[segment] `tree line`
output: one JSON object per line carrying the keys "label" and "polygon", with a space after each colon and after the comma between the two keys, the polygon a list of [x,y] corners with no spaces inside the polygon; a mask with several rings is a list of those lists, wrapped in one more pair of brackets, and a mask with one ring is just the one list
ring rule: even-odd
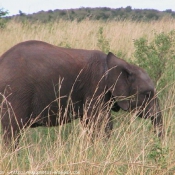
{"label": "tree line", "polygon": [[15,19],[21,21],[28,20],[32,22],[38,21],[43,22],[48,22],[58,20],[71,20],[69,21],[77,20],[78,22],[86,19],[91,20],[97,20],[108,21],[112,20],[116,21],[121,20],[145,21],[159,20],[165,17],[170,18],[175,18],[175,12],[170,9],[168,9],[164,11],[160,11],[152,9],[132,9],[131,5],[126,7],[127,8],[109,8],[105,7],[93,8],[84,8],[84,7],[76,9],[66,9],[62,10],[56,9],[57,10],[40,11],[36,13],[30,14],[26,14],[19,10],[19,14],[14,16],[6,17],[7,20],[11,19]]}

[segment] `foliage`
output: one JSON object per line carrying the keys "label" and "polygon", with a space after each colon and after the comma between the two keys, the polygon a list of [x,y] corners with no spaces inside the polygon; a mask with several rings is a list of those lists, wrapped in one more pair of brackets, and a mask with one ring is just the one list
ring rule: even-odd
{"label": "foliage", "polygon": [[134,55],[136,59],[136,63],[147,71],[150,76],[158,86],[160,90],[162,88],[163,88],[167,85],[172,83],[175,79],[175,74],[174,70],[175,64],[175,31],[172,31],[168,33],[161,32],[163,33],[157,34],[155,33],[154,39],[153,40],[149,42],[147,38],[146,37],[142,37],[134,41],[135,51]]}
{"label": "foliage", "polygon": [[0,29],[5,28],[7,20],[5,18],[1,18],[7,15],[8,13],[8,11],[3,9],[4,8],[0,8]]}
{"label": "foliage", "polygon": [[19,14],[20,16],[24,16],[26,14],[24,13],[20,10],[19,9]]}
{"label": "foliage", "polygon": [[3,9],[4,8],[0,8],[0,17],[6,16],[8,13],[8,11]]}
{"label": "foliage", "polygon": [[105,37],[104,35],[104,31],[103,27],[100,27],[98,31],[98,43],[97,44],[100,50],[107,54],[108,53],[110,49],[109,42]]}
{"label": "foliage", "polygon": [[18,15],[11,17],[17,19],[21,21],[22,20],[27,19],[33,22],[34,21],[48,22],[56,20],[69,20],[71,21],[76,20],[79,22],[85,19],[94,20],[101,20],[106,21],[113,20],[117,21],[120,20],[124,20],[128,19],[129,20],[140,21],[144,21],[159,20],[165,17],[174,18],[175,18],[175,12],[169,9],[163,12],[156,10],[142,9],[144,10],[138,9],[132,9],[131,5],[126,7],[127,8],[115,8],[117,9],[104,7],[98,8],[86,8],[82,7],[78,9],[72,9],[58,10],[58,9],[53,11],[51,10],[44,12],[46,11],[41,11],[33,14],[27,15],[26,16],[23,12]]}

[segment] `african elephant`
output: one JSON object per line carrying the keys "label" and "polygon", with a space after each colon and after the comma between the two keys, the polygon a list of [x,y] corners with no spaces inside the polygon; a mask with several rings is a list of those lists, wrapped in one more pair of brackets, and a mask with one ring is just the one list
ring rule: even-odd
{"label": "african elephant", "polygon": [[5,143],[8,143],[12,138],[16,138],[20,131],[27,127],[48,126],[54,126],[70,122],[77,117],[83,120],[86,106],[86,124],[94,122],[99,110],[100,105],[103,111],[107,111],[107,119],[106,128],[112,130],[112,124],[110,112],[107,104],[111,104],[113,100],[115,102],[111,109],[117,112],[120,108],[126,111],[130,111],[137,110],[140,117],[151,119],[154,126],[159,128],[159,136],[161,136],[162,118],[154,86],[151,79],[145,71],[138,66],[130,64],[123,60],[118,58],[111,53],[107,55],[100,51],[92,50],[72,49],[58,47],[41,41],[26,41],[16,45],[3,54],[0,58],[0,68],[1,72],[0,77],[1,109],[1,121]]}

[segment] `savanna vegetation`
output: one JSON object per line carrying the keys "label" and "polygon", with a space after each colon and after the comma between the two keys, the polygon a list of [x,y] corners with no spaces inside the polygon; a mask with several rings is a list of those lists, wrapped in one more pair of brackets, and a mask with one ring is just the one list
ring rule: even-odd
{"label": "savanna vegetation", "polygon": [[96,174],[126,174],[130,175],[137,174],[153,175],[157,174],[161,175],[165,174],[172,175],[175,173],[175,97],[175,20],[170,18],[166,19],[164,18],[156,21],[155,20],[147,22],[143,21],[122,20],[116,21],[101,21],[85,19],[80,22],[76,20],[70,21],[62,20],[45,23],[26,21],[19,22],[12,20],[6,24],[5,28],[0,29],[0,55],[17,43],[28,40],[41,40],[59,46],[72,48],[97,49],[106,52],[110,51],[129,62],[132,62],[141,66],[148,72],[154,81],[157,87],[163,116],[164,120],[165,136],[163,140],[159,140],[153,133],[153,129],[150,120],[138,119],[135,114],[123,112],[116,113],[112,113],[115,126],[110,139],[106,140],[102,136],[89,141],[86,131],[78,120],[66,125],[50,128],[43,128],[27,129],[22,135],[18,149],[12,152],[10,151],[4,152],[2,146],[0,146],[1,153],[0,156],[0,173],[8,174],[10,172],[13,174],[25,173],[32,174],[42,173],[59,174],[79,174],[83,175]]}
{"label": "savanna vegetation", "polygon": [[175,12],[170,9],[164,10],[166,11],[160,11],[152,9],[134,9],[130,6],[125,7],[127,8],[120,7],[122,8],[109,8],[105,7],[91,8],[86,8],[82,7],[77,9],[64,9],[60,10],[58,9],[54,10],[42,11],[28,15],[23,12],[19,9],[19,14],[8,18],[10,19],[14,19],[14,18],[19,21],[29,20],[30,21],[34,22],[39,21],[45,23],[57,20],[65,20],[72,21],[76,20],[79,22],[86,19],[93,20],[111,21],[125,20],[142,21],[146,21],[159,20],[163,18],[175,18]]}

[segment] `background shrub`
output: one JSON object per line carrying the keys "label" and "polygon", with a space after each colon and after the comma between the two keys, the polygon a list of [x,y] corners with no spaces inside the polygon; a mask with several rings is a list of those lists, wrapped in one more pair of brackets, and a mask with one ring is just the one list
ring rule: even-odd
{"label": "background shrub", "polygon": [[171,84],[175,81],[175,31],[173,30],[165,34],[164,32],[157,34],[156,32],[154,38],[150,41],[148,41],[147,37],[142,37],[134,41],[135,50],[134,55],[136,59],[135,62],[137,64],[146,70],[157,86],[159,90]]}

